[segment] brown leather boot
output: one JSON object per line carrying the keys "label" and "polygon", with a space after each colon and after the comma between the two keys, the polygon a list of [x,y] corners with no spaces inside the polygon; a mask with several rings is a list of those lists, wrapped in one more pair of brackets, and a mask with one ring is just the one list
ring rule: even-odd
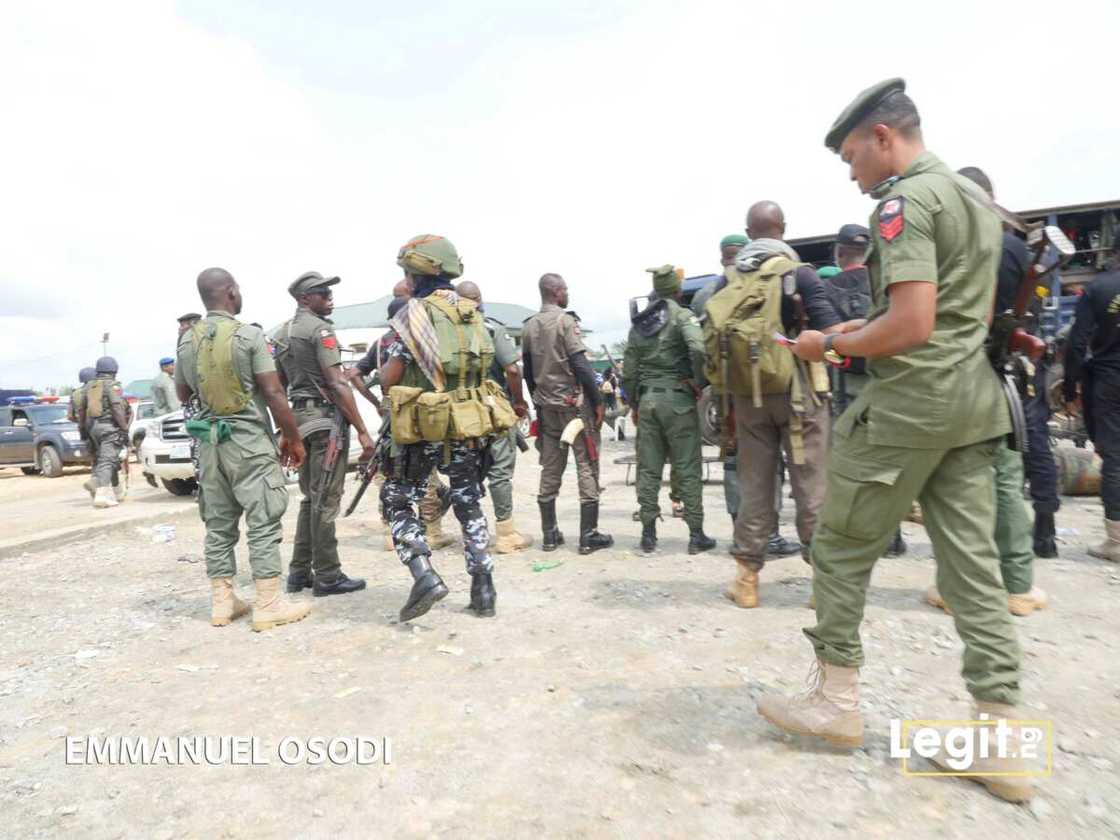
{"label": "brown leather boot", "polygon": [[[998,775],[968,775],[969,779],[986,787],[993,795],[1010,802],[1025,802],[1033,797],[1033,784],[1030,776],[1005,774],[1026,774],[1030,769],[1026,761],[1019,756],[1021,726],[1013,725],[1007,741],[1008,754],[1016,758],[991,755],[996,749],[997,738],[993,732],[988,737],[989,755],[982,758],[979,741],[981,726],[969,727],[974,739],[972,753],[974,757],[966,772],[973,774],[1002,774]],[[981,715],[986,715],[991,722],[987,727],[994,728],[1000,719],[1011,721],[1021,719],[1013,706],[983,701],[976,701],[975,720],[982,720]],[[961,769],[948,763],[948,755],[943,752],[932,757],[931,761],[941,769],[950,772],[961,773]]]}
{"label": "brown leather boot", "polygon": [[737,573],[725,595],[738,606],[742,608],[755,608],[759,605],[758,588],[759,577],[757,571],[744,561],[736,558],[737,566]]}
{"label": "brown leather boot", "polygon": [[288,601],[280,592],[281,576],[274,577],[255,580],[257,596],[253,606],[252,629],[258,632],[288,623],[300,621],[310,613],[311,607],[309,603]]}
{"label": "brown leather boot", "polygon": [[863,745],[863,722],[859,707],[859,669],[829,664],[818,658],[810,672],[807,690],[798,695],[765,694],[758,702],[758,712],[776,726],[790,732],[818,737],[837,746],[856,748]]}
{"label": "brown leather boot", "polygon": [[221,577],[219,578],[211,578],[212,590],[212,607],[211,624],[216,627],[229,625],[233,621],[249,612],[249,606],[238,597],[234,585],[233,577]]}
{"label": "brown leather boot", "polygon": [[927,603],[942,610],[947,614],[952,615],[952,612],[940,594],[936,584],[928,588],[926,592],[925,599]]}
{"label": "brown leather boot", "polygon": [[495,552],[499,554],[508,554],[526,549],[533,544],[533,539],[518,532],[512,518],[505,520],[498,520],[495,524],[496,533]]}

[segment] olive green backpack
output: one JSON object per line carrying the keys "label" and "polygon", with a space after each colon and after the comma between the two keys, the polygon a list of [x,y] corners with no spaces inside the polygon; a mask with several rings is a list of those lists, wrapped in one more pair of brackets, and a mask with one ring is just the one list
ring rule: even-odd
{"label": "olive green backpack", "polygon": [[196,366],[200,395],[205,403],[215,415],[225,416],[239,413],[250,404],[252,397],[245,389],[233,363],[233,343],[236,332],[243,325],[237,320],[229,318],[199,321],[191,330],[196,354]]}

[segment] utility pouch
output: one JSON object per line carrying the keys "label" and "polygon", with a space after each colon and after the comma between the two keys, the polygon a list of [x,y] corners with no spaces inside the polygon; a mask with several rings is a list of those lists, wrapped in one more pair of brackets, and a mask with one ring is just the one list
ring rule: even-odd
{"label": "utility pouch", "polygon": [[507,398],[504,389],[497,383],[492,380],[485,380],[481,388],[483,402],[488,407],[494,433],[504,432],[517,425],[518,418]]}
{"label": "utility pouch", "polygon": [[481,438],[491,433],[493,428],[489,410],[478,397],[478,392],[474,389],[461,389],[452,393],[450,438],[454,440],[464,440]]}
{"label": "utility pouch", "polygon": [[418,399],[423,392],[422,388],[398,385],[389,389],[390,407],[390,425],[393,442],[399,445],[406,445],[420,442],[423,438],[420,427]]}
{"label": "utility pouch", "polygon": [[417,400],[417,413],[419,432],[422,439],[429,442],[440,442],[447,439],[451,415],[451,402],[450,395],[445,392],[425,392],[420,394]]}

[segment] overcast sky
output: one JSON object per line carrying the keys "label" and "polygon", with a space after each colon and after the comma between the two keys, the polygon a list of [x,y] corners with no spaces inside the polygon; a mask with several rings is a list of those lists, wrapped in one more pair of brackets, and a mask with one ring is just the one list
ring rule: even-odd
{"label": "overcast sky", "polygon": [[285,286],[305,269],[339,274],[336,304],[363,302],[385,294],[400,275],[394,261],[400,243],[420,232],[448,235],[487,298],[537,306],[536,280],[545,270],[564,274],[573,306],[603,341],[625,337],[628,297],[646,291],[646,267],[672,261],[694,275],[718,268],[717,240],[741,229],[751,202],[771,198],[785,207],[790,237],[830,233],[847,221],[865,221],[872,206],[821,142],[829,124],[857,91],[887,76],[902,75],[921,111],[927,144],[951,166],[979,165],[991,174],[1000,202],[1015,209],[1120,198],[1115,62],[1120,3],[955,2],[903,3],[585,2],[241,2],[237,0],[82,2],[6,4],[0,18],[4,185],[0,216],[0,387],[65,385],[97,357],[106,330],[124,381],[153,375],[159,356],[173,355],[177,314],[200,308],[193,281],[205,266],[223,265],[241,282],[244,320],[274,325],[294,308]]}

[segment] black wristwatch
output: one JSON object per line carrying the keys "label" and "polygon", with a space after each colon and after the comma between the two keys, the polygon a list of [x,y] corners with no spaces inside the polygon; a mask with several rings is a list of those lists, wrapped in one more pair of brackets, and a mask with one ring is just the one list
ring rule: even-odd
{"label": "black wristwatch", "polygon": [[831,364],[838,366],[843,366],[848,362],[847,358],[834,349],[834,342],[838,334],[828,334],[824,340],[824,359]]}

